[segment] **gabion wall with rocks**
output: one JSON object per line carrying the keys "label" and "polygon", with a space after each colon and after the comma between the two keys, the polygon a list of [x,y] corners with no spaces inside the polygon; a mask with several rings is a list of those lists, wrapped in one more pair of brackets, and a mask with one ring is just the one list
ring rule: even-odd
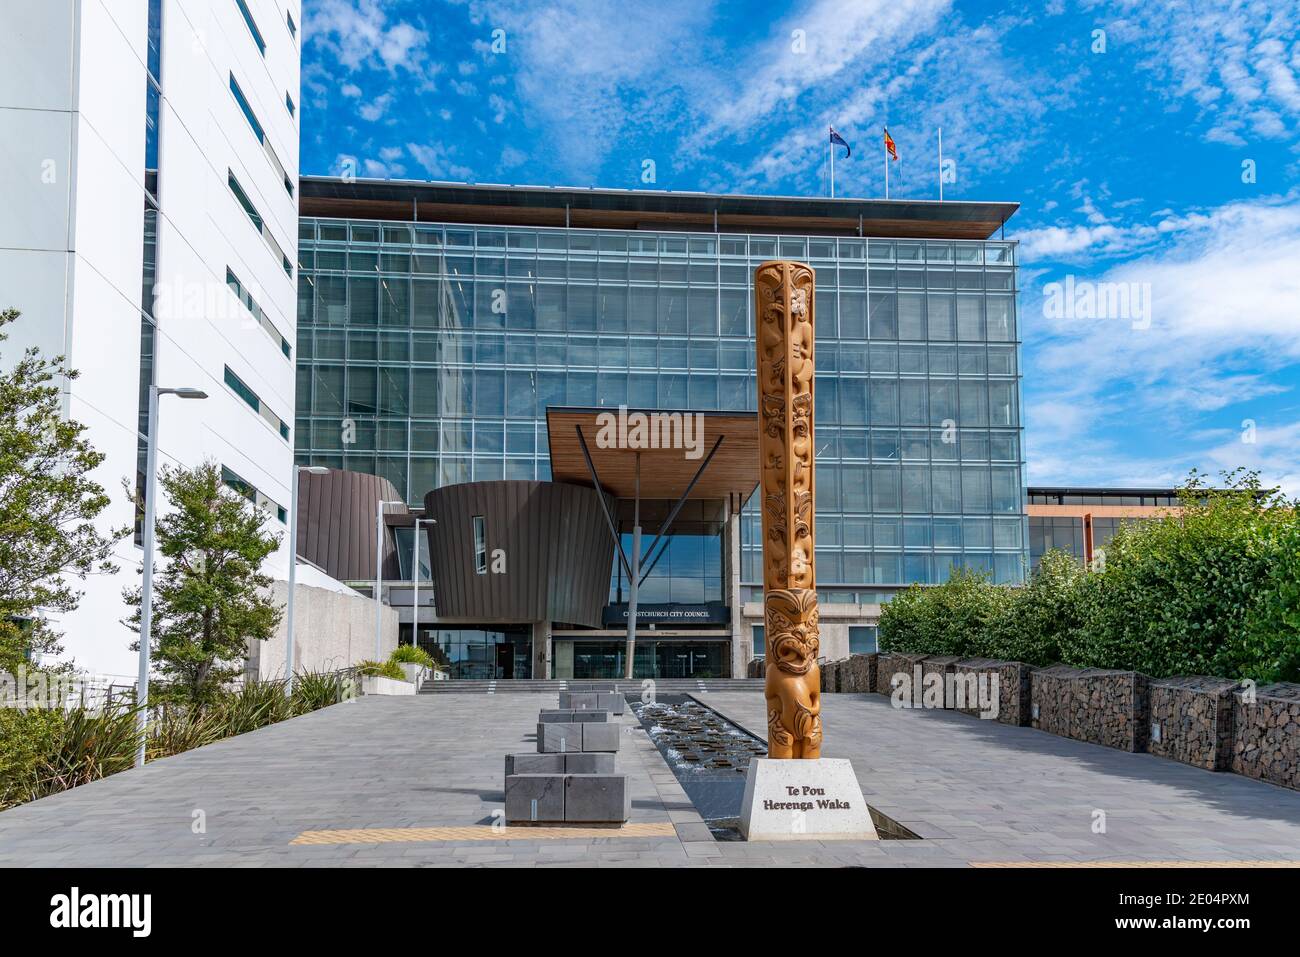
{"label": "gabion wall with rocks", "polygon": [[901,673],[906,674],[911,685],[912,703],[916,706],[922,705],[921,686],[915,679],[916,674],[915,667],[930,656],[916,653],[891,652],[879,654],[877,661],[876,692],[891,697],[894,693],[892,682],[894,675]]}
{"label": "gabion wall with rocks", "polygon": [[1253,689],[1254,702],[1248,700],[1251,696],[1250,689],[1240,688],[1233,694],[1233,713],[1234,735],[1231,768],[1236,773],[1295,789],[1300,789],[1300,683],[1277,683]]}
{"label": "gabion wall with rocks", "polygon": [[[997,677],[997,711],[995,721],[1016,726],[1025,726],[1030,724],[1030,676],[1035,667],[1022,662],[979,658],[959,660],[954,667],[954,675],[957,680],[973,678],[977,681],[989,683],[990,690],[993,676]],[[981,712],[977,695],[972,696],[967,692],[967,707],[957,708],[964,714],[980,716]]]}
{"label": "gabion wall with rocks", "polygon": [[[948,676],[953,674],[955,665],[959,660],[958,656],[932,656],[925,657],[921,662],[922,672],[922,682],[920,690],[923,696],[922,700],[928,707],[931,702],[938,703],[941,708],[948,709],[955,707],[954,689]],[[937,702],[935,693],[926,694],[926,689],[931,687],[934,682],[930,675],[938,675]]]}
{"label": "gabion wall with rocks", "polygon": [[856,654],[841,662],[838,678],[839,690],[843,692],[862,693],[870,692],[875,688],[878,656],[875,652],[866,654]]}
{"label": "gabion wall with rocks", "polygon": [[825,661],[819,663],[820,679],[820,690],[824,693],[836,693],[840,691],[838,684],[838,671],[843,661]]}
{"label": "gabion wall with rocks", "polygon": [[1140,752],[1146,749],[1149,726],[1148,676],[1137,672],[1094,668],[1082,670],[1071,682],[1071,713],[1068,737],[1131,752]]}
{"label": "gabion wall with rocks", "polygon": [[1208,676],[1180,676],[1150,680],[1149,685],[1149,718],[1148,753],[1215,771],[1224,771],[1230,768],[1233,751],[1233,691],[1241,686],[1238,681]]}
{"label": "gabion wall with rocks", "polygon": [[1072,702],[1071,683],[1079,673],[1080,669],[1060,665],[1035,670],[1030,676],[1031,689],[1030,722],[1032,727],[1065,737],[1070,737],[1070,717]]}
{"label": "gabion wall with rocks", "polygon": [[[913,686],[913,706],[922,707],[925,675],[937,674],[945,678],[944,708],[955,708],[955,681],[998,675],[997,722],[1031,727],[1065,737],[1131,752],[1146,752],[1209,770],[1232,772],[1300,790],[1300,683],[1279,683],[1255,688],[1253,701],[1239,681],[1205,676],[1182,676],[1154,679],[1135,671],[1075,668],[1059,665],[1040,669],[1022,662],[881,651],[822,664],[822,690],[830,693],[870,691],[892,697],[891,678],[905,672]],[[977,695],[969,697],[961,713],[978,716],[981,712]],[[922,682],[916,683],[916,666],[920,666]]]}

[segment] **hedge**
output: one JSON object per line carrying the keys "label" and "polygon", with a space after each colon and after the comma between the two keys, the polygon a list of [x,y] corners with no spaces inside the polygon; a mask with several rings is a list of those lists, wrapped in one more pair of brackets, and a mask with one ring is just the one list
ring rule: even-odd
{"label": "hedge", "polygon": [[1156,677],[1192,674],[1254,679],[1260,682],[1300,680],[1300,522],[1293,502],[1260,486],[1257,474],[1238,471],[1224,476],[1225,488],[1208,489],[1195,472],[1180,493],[1182,514],[1123,526],[1089,570],[1064,552],[1048,552],[1023,588],[992,585],[981,573],[957,568],[946,583],[932,587],[913,586],[883,606],[879,632],[881,650],[1017,660],[1040,666],[1054,664],[1134,670]]}

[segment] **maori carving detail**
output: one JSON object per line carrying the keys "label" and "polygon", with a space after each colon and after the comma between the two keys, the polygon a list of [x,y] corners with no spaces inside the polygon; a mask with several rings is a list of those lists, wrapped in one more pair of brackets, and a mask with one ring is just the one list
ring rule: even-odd
{"label": "maori carving detail", "polygon": [[814,275],[811,267],[798,262],[774,261],[761,264],[755,276],[760,424],[760,461],[764,570],[766,657],[766,696],[769,730],[769,758],[819,758],[821,742],[818,605],[815,587],[814,551],[815,501],[813,413],[814,399]]}

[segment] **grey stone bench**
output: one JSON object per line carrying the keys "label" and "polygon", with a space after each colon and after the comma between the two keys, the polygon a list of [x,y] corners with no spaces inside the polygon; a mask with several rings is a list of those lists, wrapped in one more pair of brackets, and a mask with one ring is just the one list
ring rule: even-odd
{"label": "grey stone bench", "polygon": [[579,751],[586,752],[615,752],[619,750],[621,726],[615,723],[593,721],[585,722],[539,722],[537,726],[537,752],[542,753]]}
{"label": "grey stone bench", "polygon": [[630,791],[625,774],[514,774],[506,778],[506,819],[508,824],[572,823],[624,823],[630,816]]}
{"label": "grey stone bench", "polygon": [[[618,692],[620,687],[617,682],[609,681],[597,682],[593,681],[581,682],[570,681],[565,683],[569,692],[586,692],[609,693]],[[624,687],[631,687],[629,684]]]}
{"label": "grey stone bench", "polygon": [[602,710],[545,709],[539,712],[539,722],[548,723],[608,722],[610,718],[610,712]]}
{"label": "grey stone bench", "polygon": [[529,752],[505,755],[505,777],[520,774],[571,774],[575,773],[590,774],[611,774],[615,772],[615,752],[578,752],[535,753]]}
{"label": "grey stone bench", "polygon": [[623,715],[626,701],[624,694],[614,692],[583,692],[561,691],[559,695],[559,710],[607,711],[613,714]]}

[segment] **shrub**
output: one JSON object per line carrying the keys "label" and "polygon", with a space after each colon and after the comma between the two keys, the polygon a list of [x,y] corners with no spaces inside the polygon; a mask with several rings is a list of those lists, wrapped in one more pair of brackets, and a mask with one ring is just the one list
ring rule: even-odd
{"label": "shrub", "polygon": [[292,698],[295,714],[303,714],[320,709],[339,702],[343,697],[343,680],[338,672],[303,672],[295,675]]}
{"label": "shrub", "polygon": [[65,712],[58,733],[47,752],[38,759],[33,775],[31,799],[43,797],[93,781],[132,767],[140,739],[137,707],[115,706],[98,713],[79,706]]}
{"label": "shrub", "polygon": [[983,654],[990,658],[1020,661],[1039,666],[1049,665],[1063,660],[1062,644],[1079,626],[1082,593],[1087,577],[1082,565],[1068,553],[1053,549],[1043,555],[1038,566],[1023,588],[1008,589],[1003,613],[991,621]]}
{"label": "shrub", "polygon": [[58,710],[42,709],[22,709],[6,707],[0,709],[0,809],[23,803],[38,796],[36,784],[39,766],[56,750],[63,731],[64,713]]}
{"label": "shrub", "polygon": [[1007,589],[991,585],[986,574],[975,570],[955,568],[944,584],[928,587],[914,585],[883,606],[879,626],[880,646],[883,650],[969,657],[986,654],[989,629],[1002,614],[1008,598]]}
{"label": "shrub", "polygon": [[1294,540],[1297,519],[1291,504],[1275,493],[1262,489],[1256,474],[1238,471],[1224,476],[1224,489],[1210,490],[1194,472],[1181,495],[1183,514],[1163,520],[1123,527],[1105,550],[1103,566],[1092,574],[1082,592],[1080,627],[1063,641],[1062,654],[1067,662],[1092,666],[1135,669],[1151,675],[1206,674],[1271,681],[1295,674],[1297,632],[1285,624],[1299,609],[1296,592],[1286,586],[1300,575],[1300,561],[1285,543]]}
{"label": "shrub", "polygon": [[397,680],[406,680],[406,675],[395,661],[378,662],[370,660],[365,660],[358,663],[356,667],[358,674],[365,676],[385,677]]}
{"label": "shrub", "polygon": [[435,667],[435,662],[433,658],[428,652],[416,645],[404,644],[394,649],[388,661],[399,663],[411,663],[420,665],[431,669]]}

